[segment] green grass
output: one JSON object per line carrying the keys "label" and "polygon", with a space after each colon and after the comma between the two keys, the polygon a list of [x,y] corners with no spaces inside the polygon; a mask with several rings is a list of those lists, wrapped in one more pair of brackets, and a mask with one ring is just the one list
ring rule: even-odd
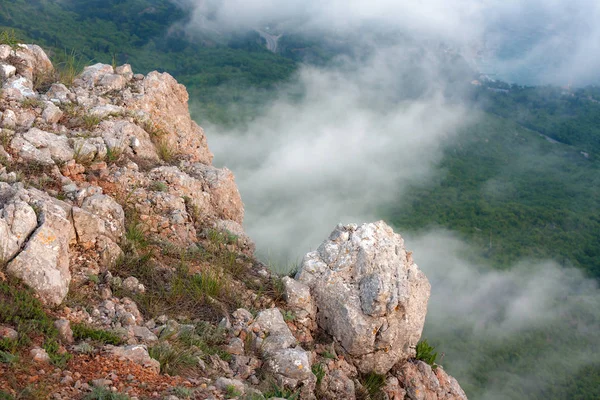
{"label": "green grass", "polygon": [[13,326],[19,334],[18,340],[14,341],[4,340],[0,342],[0,350],[13,354],[32,344],[31,337],[41,336],[43,341],[42,346],[47,352],[52,363],[59,367],[64,367],[70,358],[70,353],[61,354],[58,339],[58,332],[53,324],[53,320],[49,317],[40,301],[34,296],[32,291],[16,280],[10,280],[6,282],[0,282],[0,323]]}
{"label": "green grass", "polygon": [[318,387],[321,383],[325,375],[325,371],[324,367],[322,363],[317,363],[319,364],[314,364],[311,368],[312,373],[316,376],[317,380],[316,384],[317,384]]}
{"label": "green grass", "polygon": [[424,339],[417,343],[416,350],[416,359],[423,361],[433,367],[435,367],[435,363],[437,356],[437,352],[434,351],[434,347],[429,345],[426,339]]}
{"label": "green grass", "polygon": [[384,396],[382,389],[385,384],[385,375],[382,375],[374,373],[370,373],[360,377],[359,380],[362,385],[364,390],[357,392],[357,400],[382,400]]}
{"label": "green grass", "polygon": [[125,394],[117,393],[113,392],[107,388],[95,387],[92,392],[86,395],[83,399],[86,400],[128,400],[131,398]]}
{"label": "green grass", "polygon": [[149,188],[151,191],[164,192],[168,192],[168,187],[164,182],[160,181],[154,181],[150,184]]}
{"label": "green grass", "polygon": [[119,335],[115,333],[108,331],[91,327],[85,324],[79,323],[74,323],[70,325],[73,332],[73,336],[75,340],[84,340],[88,339],[101,344],[121,345],[125,342],[123,338]]}

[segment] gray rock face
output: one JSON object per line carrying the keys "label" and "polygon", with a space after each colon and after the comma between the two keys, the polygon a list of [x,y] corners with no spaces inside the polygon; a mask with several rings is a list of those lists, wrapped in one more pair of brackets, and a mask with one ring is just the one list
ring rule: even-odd
{"label": "gray rock face", "polygon": [[430,291],[430,285],[426,277],[412,261],[410,253],[405,250],[403,239],[382,221],[371,224],[338,226],[316,251],[306,254],[296,278],[310,287],[316,303],[318,325],[334,337],[362,373],[375,372],[381,374],[386,373],[393,365],[414,355],[414,349],[421,335],[425,319]]}
{"label": "gray rock face", "polygon": [[296,322],[304,326],[311,328],[315,319],[316,313],[316,307],[310,293],[310,288],[306,285],[289,277],[284,277],[282,281],[285,287],[284,297],[289,307],[290,307],[296,318]]}
{"label": "gray rock face", "polygon": [[14,257],[37,226],[37,217],[33,208],[26,203],[15,198],[14,200],[4,205],[0,213],[0,260],[7,261]]}
{"label": "gray rock face", "polygon": [[74,158],[74,150],[70,147],[68,138],[63,135],[58,135],[43,131],[37,128],[32,128],[22,135],[17,135],[11,142],[10,146],[26,161],[38,162],[47,165],[53,165],[55,161],[66,162]]}
{"label": "gray rock face", "polygon": [[104,230],[102,233],[109,237],[112,240],[116,242],[120,239],[124,232],[125,218],[123,208],[110,197],[102,194],[96,194],[86,198],[83,203],[81,208],[98,217],[104,222]]}
{"label": "gray rock face", "polygon": [[38,224],[36,229],[29,237],[23,248],[18,255],[8,263],[6,271],[11,275],[20,279],[37,293],[45,304],[60,304],[67,294],[71,276],[69,268],[69,244],[73,237],[73,229],[68,217],[68,205],[45,195],[40,192],[35,193],[30,190],[17,192],[17,195],[27,199],[38,208]]}
{"label": "gray rock face", "polygon": [[401,366],[397,372],[398,379],[401,381],[406,392],[406,398],[413,400],[467,400],[466,395],[456,380],[445,372],[440,365],[434,370],[427,364],[418,360],[414,362],[408,362]]}
{"label": "gray rock face", "polygon": [[316,378],[311,370],[309,353],[298,346],[295,338],[285,322],[281,313],[277,308],[265,310],[260,312],[251,327],[254,331],[258,330],[265,337],[257,346],[261,351],[267,370],[276,375],[284,385],[291,387],[295,387],[301,383],[303,384],[303,392],[312,393],[316,383]]}

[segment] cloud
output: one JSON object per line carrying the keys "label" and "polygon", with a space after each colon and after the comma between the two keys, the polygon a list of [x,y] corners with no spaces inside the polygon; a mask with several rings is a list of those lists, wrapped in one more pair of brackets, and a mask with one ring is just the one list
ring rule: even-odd
{"label": "cloud", "polygon": [[[302,95],[289,97],[283,96],[268,107],[264,113],[245,128],[222,132],[218,127],[209,127],[209,143],[217,157],[217,163],[223,163],[234,171],[246,206],[246,227],[262,254],[280,260],[295,261],[307,251],[317,246],[338,222],[359,222],[376,218],[380,207],[390,201],[400,201],[405,186],[431,178],[445,142],[470,120],[462,106],[450,103],[441,95],[445,85],[438,79],[434,53],[421,52],[419,62],[415,61],[417,56],[403,47],[377,51],[368,61],[341,60],[335,68],[303,68],[289,90]],[[407,90],[414,79],[427,84]],[[402,73],[409,68],[412,74]]]}
{"label": "cloud", "polygon": [[286,32],[297,30],[340,36],[362,29],[375,26],[391,36],[400,31],[419,40],[439,40],[460,50],[484,72],[495,73],[502,79],[523,84],[579,84],[600,83],[597,72],[600,66],[600,3],[596,0],[401,0],[332,0],[325,2],[314,0],[176,0],[178,4],[187,6],[192,16],[187,28],[193,30],[224,31],[263,28],[268,25]]}
{"label": "cloud", "polygon": [[447,232],[430,232],[422,236],[407,238],[406,243],[414,252],[415,260],[431,281],[432,289],[424,335],[442,351],[446,353],[445,361],[464,387],[468,387],[478,399],[490,400],[512,398],[548,398],[549,394],[567,396],[573,393],[560,393],[561,386],[577,379],[575,375],[597,363],[593,355],[600,344],[600,292],[596,281],[584,277],[579,270],[563,268],[552,262],[533,262],[523,261],[506,270],[496,270],[466,260],[472,252],[468,245]]}

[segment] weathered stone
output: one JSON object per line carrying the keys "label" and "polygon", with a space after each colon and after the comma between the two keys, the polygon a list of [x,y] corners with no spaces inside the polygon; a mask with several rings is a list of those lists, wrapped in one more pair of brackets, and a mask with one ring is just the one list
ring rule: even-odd
{"label": "weathered stone", "polygon": [[102,132],[102,136],[107,146],[113,151],[137,156],[141,158],[157,162],[159,159],[154,145],[149,135],[146,131],[135,124],[125,120],[118,120],[112,120],[102,121],[99,127]]}
{"label": "weathered stone", "polygon": [[15,330],[9,327],[5,326],[0,326],[0,339],[2,339],[17,340],[19,336],[18,332]]}
{"label": "weathered stone", "polygon": [[125,111],[123,107],[118,106],[110,104],[102,105],[94,107],[90,110],[89,115],[96,116],[100,118],[105,118],[111,115],[117,115],[121,114]]}
{"label": "weathered stone", "polygon": [[45,108],[42,114],[42,117],[46,123],[51,124],[57,123],[62,117],[63,116],[63,112],[56,106],[51,102],[47,102],[44,104],[46,104]]}
{"label": "weathered stone", "polygon": [[273,308],[262,311],[258,314],[251,327],[260,329],[266,336],[261,346],[261,350],[264,354],[269,355],[282,349],[286,349],[298,343],[292,334],[289,328],[285,322],[281,313],[278,308]]}
{"label": "weathered stone", "polygon": [[331,400],[344,399],[351,400],[356,399],[355,388],[354,382],[340,370],[334,370],[329,373],[325,374],[321,383],[320,390],[320,397],[324,400]]}
{"label": "weathered stone", "polygon": [[289,277],[285,277],[282,279],[285,289],[284,294],[284,298],[296,318],[296,322],[304,326],[311,327],[316,316],[316,308],[310,292],[310,288],[306,285]]}
{"label": "weathered stone", "polygon": [[56,101],[62,103],[66,103],[70,102],[69,96],[71,93],[69,89],[63,84],[59,83],[55,83],[51,85],[51,86],[46,95],[50,101]]}
{"label": "weathered stone", "polygon": [[70,147],[68,138],[63,135],[58,135],[43,131],[37,128],[32,128],[21,136],[17,135],[11,142],[11,147],[26,161],[36,161],[48,165],[52,165],[55,161],[60,162],[66,162],[74,158],[74,150]]}
{"label": "weathered stone", "polygon": [[382,221],[370,224],[338,226],[318,250],[307,254],[304,259],[297,278],[309,286],[317,304],[317,324],[335,338],[362,373],[375,372],[381,374],[386,373],[393,365],[414,355],[414,349],[421,335],[425,318],[430,289],[429,281],[414,263],[404,247],[403,239]]}
{"label": "weathered stone", "polygon": [[241,396],[241,395],[245,394],[246,388],[243,382],[239,380],[235,379],[231,379],[220,377],[215,382],[215,386],[219,389],[224,392],[235,391],[237,396]]}
{"label": "weathered stone", "polygon": [[210,194],[210,202],[214,212],[218,218],[237,222],[242,224],[244,216],[244,207],[239,192],[235,183],[235,179],[231,171],[226,168],[219,169],[211,166],[198,163],[187,165],[185,170],[192,176],[204,182],[205,191]]}
{"label": "weathered stone", "polygon": [[[12,259],[17,253],[30,235],[37,227],[37,217],[33,208],[25,202],[14,198],[13,200],[4,204],[0,203],[2,207],[0,215],[0,259],[6,261]],[[1,203],[2,197],[0,198]]]}
{"label": "weathered stone", "polygon": [[83,202],[81,208],[86,211],[93,214],[104,222],[104,234],[114,241],[116,242],[120,239],[124,232],[125,217],[123,208],[109,196],[101,194],[96,194],[86,198]]}
{"label": "weathered stone", "polygon": [[127,84],[127,80],[122,75],[114,74],[106,74],[99,80],[98,85],[103,87],[104,91],[117,91],[123,89],[126,84]]}
{"label": "weathered stone", "polygon": [[74,159],[78,162],[84,162],[88,163],[97,160],[101,160],[105,158],[108,151],[103,139],[99,137],[95,137],[85,138],[79,137],[71,139],[71,143],[74,153]]}
{"label": "weathered stone", "polygon": [[127,277],[123,282],[123,288],[133,293],[143,293],[145,292],[145,288],[143,284],[139,283],[138,279],[134,277]]}
{"label": "weathered stone", "polygon": [[16,72],[16,67],[13,66],[8,64],[0,63],[0,79],[5,80],[6,80],[14,76]]}
{"label": "weathered stone", "polygon": [[113,67],[110,65],[98,63],[91,66],[85,67],[84,70],[78,78],[74,81],[74,85],[84,87],[90,89],[97,85],[100,81],[105,75],[114,73]]}
{"label": "weathered stone", "polygon": [[23,76],[17,76],[9,79],[4,83],[3,88],[7,96],[16,100],[21,100],[25,98],[32,98],[38,96],[33,90],[33,84],[30,80]]}
{"label": "weathered stone", "polygon": [[120,357],[129,360],[152,370],[156,373],[159,373],[160,369],[160,363],[149,356],[147,348],[145,345],[129,345],[125,346],[121,346],[117,347],[113,346],[106,346],[106,350],[110,353],[117,357]]}
{"label": "weathered stone", "polygon": [[69,220],[70,206],[64,202],[51,198],[45,194],[34,189],[17,192],[20,197],[28,197],[38,210],[38,227],[31,235],[23,248],[14,259],[8,263],[6,270],[9,274],[20,279],[37,293],[45,304],[60,304],[67,294],[71,276],[69,268],[69,244],[74,236],[74,230]]}
{"label": "weathered stone", "polygon": [[54,325],[57,329],[60,340],[64,343],[70,344],[74,341],[73,337],[73,333],[70,325],[70,321],[66,319],[59,319],[54,322]]}
{"label": "weathered stone", "polygon": [[150,331],[147,327],[143,326],[134,326],[131,328],[134,336],[139,340],[145,343],[147,343],[156,342],[158,339],[156,335]]}
{"label": "weathered stone", "polygon": [[42,48],[37,45],[31,44],[20,44],[14,55],[18,61],[16,66],[18,73],[29,80],[33,81],[34,77],[43,77],[50,76],[54,69],[50,60]]}
{"label": "weathered stone", "polygon": [[38,347],[35,347],[30,350],[30,354],[33,360],[37,362],[48,363],[50,362],[50,358],[46,351],[42,348]]}
{"label": "weathered stone", "polygon": [[134,98],[129,102],[128,107],[135,110],[141,110],[147,113],[155,127],[165,132],[162,138],[165,145],[181,157],[193,162],[198,162],[210,164],[212,160],[212,155],[209,150],[203,130],[191,119],[187,103],[189,96],[184,86],[177,83],[175,79],[167,73],[160,73],[155,71],[148,74],[142,82],[144,95]]}
{"label": "weathered stone", "polygon": [[439,366],[434,370],[427,364],[422,361],[416,360],[413,362],[408,362],[402,365],[399,370],[397,376],[405,390],[407,398],[413,400],[466,400],[467,398],[464,392],[455,379],[449,375]]}

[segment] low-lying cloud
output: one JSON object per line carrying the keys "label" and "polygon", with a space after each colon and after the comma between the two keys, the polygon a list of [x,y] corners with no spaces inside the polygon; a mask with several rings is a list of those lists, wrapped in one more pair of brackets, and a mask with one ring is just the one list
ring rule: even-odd
{"label": "low-lying cloud", "polygon": [[531,262],[525,261],[501,271],[466,261],[466,255],[473,253],[469,246],[448,232],[431,232],[421,236],[407,239],[407,246],[414,250],[415,260],[428,276],[433,288],[430,300],[424,336],[445,353],[445,362],[463,385],[480,399],[550,398],[560,393],[561,399],[574,394],[558,391],[561,386],[573,382],[575,375],[597,364],[596,355],[600,345],[600,292],[596,281],[584,277],[579,270],[563,268],[552,262]]}
{"label": "low-lying cloud", "polygon": [[359,222],[377,218],[378,208],[390,201],[400,201],[407,186],[430,178],[441,155],[443,145],[470,120],[462,106],[448,103],[441,94],[443,85],[437,81],[435,64],[429,64],[431,58],[426,55],[420,60],[427,62],[418,70],[419,78],[432,83],[410,94],[410,100],[402,97],[403,89],[415,77],[402,74],[408,64],[416,72],[414,59],[410,64],[404,48],[389,48],[374,55],[366,62],[345,61],[338,69],[303,67],[290,90],[300,93],[300,98],[284,96],[269,106],[265,112],[243,129],[223,132],[217,127],[208,128],[210,145],[217,157],[217,163],[223,163],[234,171],[246,206],[246,225],[248,233],[254,238],[263,256],[293,262],[320,243],[338,222]]}
{"label": "low-lying cloud", "polygon": [[272,28],[284,31],[321,32],[324,36],[345,34],[374,26],[385,32],[401,31],[419,40],[439,40],[458,49],[484,72],[497,74],[501,79],[523,84],[564,84],[583,85],[600,82],[597,72],[600,66],[600,3],[595,0],[414,0],[406,1],[386,0],[322,1],[312,0],[172,0],[191,11],[191,19],[187,29],[217,32]]}

